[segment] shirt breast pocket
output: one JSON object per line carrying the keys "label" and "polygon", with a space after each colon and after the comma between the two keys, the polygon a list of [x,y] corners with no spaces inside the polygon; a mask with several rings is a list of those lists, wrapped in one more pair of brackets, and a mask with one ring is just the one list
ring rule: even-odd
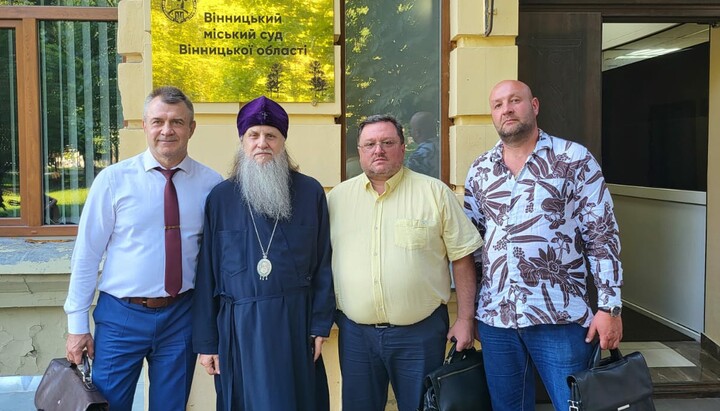
{"label": "shirt breast pocket", "polygon": [[220,231],[217,238],[218,242],[217,247],[219,255],[219,268],[222,277],[232,277],[242,272],[246,271],[247,267],[246,248],[246,243],[247,231]]}
{"label": "shirt breast pocket", "polygon": [[395,245],[409,250],[418,249],[424,249],[427,245],[428,241],[429,229],[430,224],[426,221],[420,220],[400,219],[395,222],[394,239]]}

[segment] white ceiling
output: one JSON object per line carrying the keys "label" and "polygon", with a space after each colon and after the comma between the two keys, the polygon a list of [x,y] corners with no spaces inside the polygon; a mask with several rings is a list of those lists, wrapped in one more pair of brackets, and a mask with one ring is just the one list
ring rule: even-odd
{"label": "white ceiling", "polygon": [[640,24],[630,23],[604,23],[602,39],[603,59],[603,71],[619,67],[623,65],[666,54],[701,43],[709,41],[708,25],[690,24],[677,24],[655,23]]}

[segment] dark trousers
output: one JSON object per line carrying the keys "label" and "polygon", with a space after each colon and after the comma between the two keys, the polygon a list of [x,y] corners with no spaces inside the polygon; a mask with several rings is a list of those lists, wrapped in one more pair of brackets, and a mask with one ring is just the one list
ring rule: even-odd
{"label": "dark trousers", "polygon": [[148,363],[149,393],[149,411],[172,410],[184,410],[189,396],[196,358],[192,350],[190,309],[193,296],[187,295],[179,301],[165,308],[148,308],[116,298],[106,293],[101,293],[93,315],[95,323],[95,360],[93,364],[93,382],[107,399],[113,411],[130,411],[144,358]]}
{"label": "dark trousers", "polygon": [[388,395],[388,383],[392,385],[399,411],[417,411],[423,391],[423,379],[431,371],[442,365],[444,359],[449,325],[447,306],[442,305],[427,318],[413,325],[403,326],[378,327],[374,325],[364,325],[355,323],[339,311],[336,320],[339,330],[339,355],[342,378],[342,411],[384,411]]}

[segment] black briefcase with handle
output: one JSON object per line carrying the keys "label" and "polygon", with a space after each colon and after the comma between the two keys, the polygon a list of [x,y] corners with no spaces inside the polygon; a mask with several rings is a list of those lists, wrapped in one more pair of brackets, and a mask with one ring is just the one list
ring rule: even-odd
{"label": "black briefcase with handle", "polygon": [[569,403],[569,411],[607,411],[611,410],[634,411],[656,411],[652,398],[653,386],[648,367],[644,358],[640,352],[636,352],[623,356],[619,349],[610,350],[611,356],[606,358],[602,358],[600,346],[596,344],[587,370],[582,371],[569,376],[567,381],[571,391],[571,399]]}
{"label": "black briefcase with handle", "polygon": [[456,344],[454,341],[442,366],[427,375],[424,380],[425,391],[419,411],[488,411],[492,410],[483,361],[482,352],[477,350],[473,347],[460,351],[456,351]]}

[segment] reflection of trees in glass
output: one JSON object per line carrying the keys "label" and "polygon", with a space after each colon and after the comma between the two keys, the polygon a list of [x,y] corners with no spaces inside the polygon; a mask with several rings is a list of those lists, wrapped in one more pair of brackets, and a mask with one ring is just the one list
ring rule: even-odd
{"label": "reflection of trees in glass", "polygon": [[353,156],[355,150],[356,124],[367,115],[385,113],[395,115],[402,123],[407,124],[412,114],[418,111],[440,112],[440,0],[347,0],[346,5],[346,48],[345,67],[346,115],[348,127],[348,154]]}
{"label": "reflection of trees in glass", "polygon": [[19,215],[17,208],[12,209],[11,204],[19,195],[19,186],[17,180],[17,171],[19,164],[19,159],[17,133],[17,105],[15,32],[11,29],[0,29],[0,108],[0,158],[0,217],[15,217]]}
{"label": "reflection of trees in glass", "polygon": [[318,96],[322,96],[327,88],[327,82],[325,79],[325,74],[319,61],[315,60],[310,63],[310,67],[309,71],[311,75],[310,83],[311,89],[313,92],[314,101],[318,101]]}
{"label": "reflection of trees in glass", "polygon": [[0,6],[27,6],[36,5],[37,0],[0,0]]}
{"label": "reflection of trees in glass", "polygon": [[[58,202],[61,222],[76,223],[85,198],[70,193],[81,193],[90,185],[99,171],[118,160],[118,129],[122,127],[122,117],[117,85],[117,66],[119,62],[116,50],[116,23],[99,22],[41,21],[39,25],[40,83],[42,111],[41,123],[42,147],[44,165],[43,176],[43,190],[47,196],[66,198],[69,203]],[[46,215],[46,221],[57,222]]]}
{"label": "reflection of trees in glass", "polygon": [[66,22],[42,22],[40,26],[41,90],[43,109],[43,134],[46,139],[48,158],[59,157],[69,149],[80,150],[88,163],[103,168],[117,160],[118,138],[118,128],[122,127],[121,110],[117,86],[116,24],[109,23]]}
{"label": "reflection of trees in glass", "polygon": [[281,63],[275,63],[270,67],[270,71],[267,75],[266,80],[266,90],[272,98],[274,92],[276,96],[278,96],[282,82],[280,79],[282,75],[282,71],[283,69]]}

